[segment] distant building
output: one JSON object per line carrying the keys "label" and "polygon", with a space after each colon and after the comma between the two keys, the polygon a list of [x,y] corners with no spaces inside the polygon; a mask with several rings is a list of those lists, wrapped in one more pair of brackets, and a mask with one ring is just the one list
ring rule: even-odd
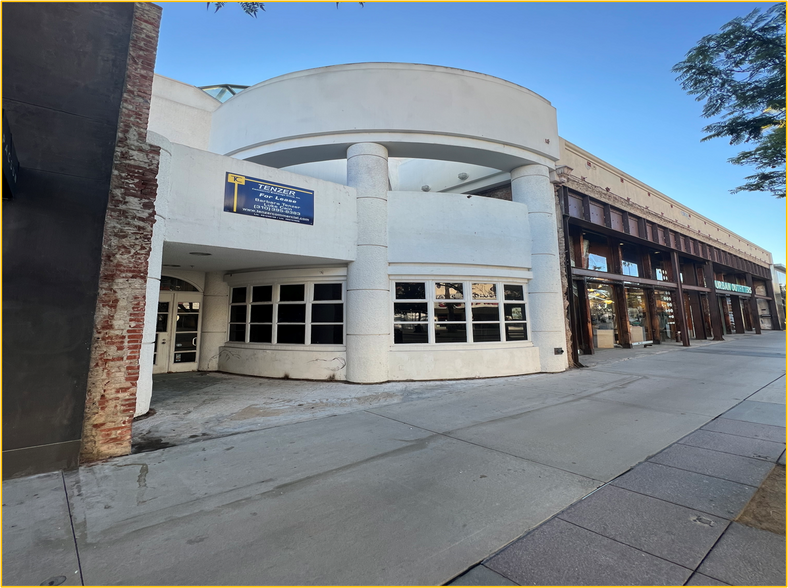
{"label": "distant building", "polygon": [[142,188],[146,198],[121,205],[156,216],[125,215],[125,231],[104,238],[104,253],[145,255],[143,273],[124,274],[125,286],[143,299],[99,296],[81,454],[86,460],[128,453],[131,417],[147,413],[153,401],[152,377],[155,373],[204,370],[271,377],[360,382],[471,378],[561,371],[597,349],[691,341],[766,328],[762,315],[777,325],[769,253],[558,137],[556,111],[545,98],[512,83],[479,73],[428,65],[368,63],[327,67],[289,74],[246,88],[226,84],[207,88],[222,101],[198,88],[156,75],[153,84],[147,140],[161,154],[155,188]]}

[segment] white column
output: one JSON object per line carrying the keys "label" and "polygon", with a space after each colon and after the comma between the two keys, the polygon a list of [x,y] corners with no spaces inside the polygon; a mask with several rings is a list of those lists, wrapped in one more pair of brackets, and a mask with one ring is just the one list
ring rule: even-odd
{"label": "white column", "polygon": [[198,371],[218,371],[219,348],[227,341],[227,333],[229,298],[229,286],[224,280],[224,272],[206,272],[201,313],[201,325],[200,348]]}
{"label": "white column", "polygon": [[355,260],[348,265],[347,296],[347,362],[346,373],[348,381],[359,383],[383,382],[388,380],[388,352],[391,336],[387,241],[388,152],[385,147],[372,143],[360,143],[351,146],[347,152],[347,185],[356,189],[357,197],[358,240]]}
{"label": "white column", "polygon": [[[528,326],[531,340],[539,349],[542,372],[560,372],[568,367],[566,344],[564,309],[564,294],[561,287],[560,260],[554,190],[549,180],[549,170],[546,166],[535,164],[512,169],[512,200],[528,205],[531,240],[531,253],[533,277],[528,286]],[[560,355],[555,355],[555,349],[564,350]]]}

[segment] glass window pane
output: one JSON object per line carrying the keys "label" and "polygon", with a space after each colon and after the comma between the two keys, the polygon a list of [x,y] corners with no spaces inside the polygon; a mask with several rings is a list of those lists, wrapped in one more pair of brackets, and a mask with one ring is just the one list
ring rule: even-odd
{"label": "glass window pane", "polygon": [[463,283],[457,283],[435,282],[435,299],[463,299]]}
{"label": "glass window pane", "polygon": [[236,306],[231,306],[230,317],[230,322],[236,323],[241,322],[246,322],[246,317],[247,307],[244,305],[240,305]]}
{"label": "glass window pane", "polygon": [[499,321],[499,305],[496,303],[472,303],[472,321]]}
{"label": "glass window pane", "polygon": [[306,304],[288,304],[286,305],[279,305],[278,310],[278,322],[293,323],[304,323],[306,316]]}
{"label": "glass window pane", "polygon": [[314,300],[342,300],[342,284],[314,284]]}
{"label": "glass window pane", "polygon": [[183,280],[167,276],[161,276],[160,283],[160,290],[169,291],[198,291],[198,289],[193,285]]}
{"label": "glass window pane", "polygon": [[436,321],[465,321],[465,303],[435,303],[434,314]]}
{"label": "glass window pane", "polygon": [[588,269],[603,272],[607,272],[607,260],[606,258],[596,254],[590,253],[588,256]]}
{"label": "glass window pane", "polygon": [[496,291],[496,284],[474,283],[472,285],[472,298],[475,300],[484,300],[495,299],[497,298]]}
{"label": "glass window pane", "polygon": [[169,308],[169,302],[159,302],[158,305],[158,312],[168,312]]}
{"label": "glass window pane", "polygon": [[447,323],[435,325],[435,343],[446,343],[467,342],[466,325],[464,324],[456,324]]}
{"label": "glass window pane", "polygon": [[192,352],[180,353],[174,353],[174,363],[190,363],[196,361],[196,352]]}
{"label": "glass window pane", "polygon": [[473,334],[474,342],[493,342],[500,341],[500,323],[491,323],[489,324],[473,324]]}
{"label": "glass window pane", "polygon": [[305,325],[277,325],[277,342],[284,344],[305,344]]}
{"label": "glass window pane", "polygon": [[421,282],[395,282],[396,299],[414,299],[421,300],[426,299],[426,292],[425,283]]}
{"label": "glass window pane", "polygon": [[505,304],[505,320],[509,321],[526,320],[525,308],[525,304]]}
{"label": "glass window pane", "polygon": [[252,302],[268,302],[272,301],[272,286],[268,285],[269,286],[256,286],[252,288]]}
{"label": "glass window pane", "polygon": [[311,344],[343,344],[343,325],[313,325],[311,329]]}
{"label": "glass window pane", "polygon": [[505,300],[524,300],[524,291],[522,285],[516,285],[504,284],[504,290]]}
{"label": "glass window pane", "polygon": [[527,328],[525,323],[505,323],[506,337],[506,341],[512,341],[527,340]]}
{"label": "glass window pane", "polygon": [[262,325],[254,324],[250,326],[250,333],[249,340],[250,342],[267,343],[272,343],[272,325]]}
{"label": "glass window pane", "polygon": [[428,317],[428,307],[427,303],[394,303],[394,318],[395,322],[402,322],[406,321],[410,322],[423,321],[427,321]]}
{"label": "glass window pane", "polygon": [[231,324],[229,330],[229,341],[241,342],[245,342],[246,330],[246,324]]}
{"label": "glass window pane", "polygon": [[177,311],[180,313],[186,313],[199,312],[200,304],[199,302],[179,302],[177,306]]}
{"label": "glass window pane", "polygon": [[302,284],[298,285],[280,285],[280,301],[304,301],[305,286]]}
{"label": "glass window pane", "polygon": [[176,317],[176,331],[189,331],[196,332],[198,329],[198,324],[199,314],[178,314]]}
{"label": "glass window pane", "polygon": [[182,333],[176,334],[175,343],[175,351],[187,351],[196,350],[197,339],[197,335],[194,333]]}
{"label": "glass window pane", "polygon": [[157,317],[156,332],[167,332],[167,325],[169,314],[158,314]]}
{"label": "glass window pane", "polygon": [[409,344],[428,343],[428,334],[426,325],[418,324],[394,324],[394,340],[395,344]]}
{"label": "glass window pane", "polygon": [[337,304],[312,304],[312,322],[319,323],[343,322],[343,306],[342,302]]}
{"label": "glass window pane", "polygon": [[242,303],[246,302],[246,295],[247,287],[241,287],[239,288],[233,288],[232,290],[231,303]]}
{"label": "glass window pane", "polygon": [[269,304],[262,304],[260,305],[252,305],[250,308],[250,323],[272,323],[272,314],[273,306]]}

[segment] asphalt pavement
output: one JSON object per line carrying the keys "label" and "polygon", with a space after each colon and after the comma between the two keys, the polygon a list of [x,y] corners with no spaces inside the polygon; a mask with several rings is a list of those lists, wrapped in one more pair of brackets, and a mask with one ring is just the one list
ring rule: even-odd
{"label": "asphalt pavement", "polygon": [[[3,485],[3,584],[268,585],[385,585],[610,583],[614,584],[761,583],[785,573],[767,555],[775,552],[773,533],[735,523],[735,518],[785,451],[785,333],[767,332],[689,348],[668,347],[563,373],[426,385],[431,394],[403,394],[397,402],[208,439],[114,459],[75,470],[6,481]],[[736,554],[749,553],[743,563],[731,563]]]}

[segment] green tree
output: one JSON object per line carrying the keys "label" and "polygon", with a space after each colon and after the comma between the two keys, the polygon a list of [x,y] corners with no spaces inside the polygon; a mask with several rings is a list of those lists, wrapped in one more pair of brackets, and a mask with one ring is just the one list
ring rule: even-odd
{"label": "green tree", "polygon": [[[260,2],[237,2],[246,14],[256,18],[258,11],[265,11],[264,3]],[[207,9],[212,5],[215,7],[215,12],[224,7],[227,2],[207,2]],[[365,2],[359,2],[362,7]],[[336,2],[336,6],[339,7],[339,2]]]}
{"label": "green tree", "polygon": [[757,191],[771,192],[775,197],[784,198],[786,194],[786,86],[785,82],[786,62],[785,28],[786,16],[786,4],[776,4],[763,13],[756,9],[746,16],[734,19],[723,26],[718,33],[703,37],[686,55],[684,60],[673,67],[684,90],[695,96],[697,101],[705,101],[702,115],[707,118],[720,117],[718,121],[702,128],[708,134],[703,141],[721,137],[729,138],[731,144],[753,143],[756,147],[741,152],[728,161],[741,165],[753,165],[759,172],[745,178],[748,182],[730,192]]}

